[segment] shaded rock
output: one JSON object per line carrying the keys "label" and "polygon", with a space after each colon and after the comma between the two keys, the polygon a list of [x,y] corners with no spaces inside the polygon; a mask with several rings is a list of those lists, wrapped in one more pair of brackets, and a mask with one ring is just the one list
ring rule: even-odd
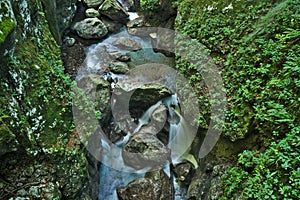
{"label": "shaded rock", "polygon": [[5,50],[9,50],[13,48],[15,41],[15,37],[13,33],[15,29],[16,24],[17,25],[15,16],[13,10],[12,6],[9,0],[2,0],[0,4],[0,50],[1,57],[3,53],[4,55]]}
{"label": "shaded rock", "polygon": [[90,8],[85,11],[85,16],[89,18],[92,18],[100,16],[100,13],[98,12],[99,11],[93,8]]}
{"label": "shaded rock", "polygon": [[204,171],[199,171],[198,175],[193,178],[195,179],[192,180],[188,189],[187,195],[187,199],[199,200],[206,199],[218,200],[223,194],[223,191],[224,187],[221,180],[222,176],[224,176],[226,172],[230,165],[226,164],[221,164],[213,166],[210,162],[205,168]]}
{"label": "shaded rock", "polygon": [[145,177],[146,178],[140,178],[136,179],[128,184],[127,186],[123,187],[117,189],[117,192],[119,199],[124,200],[138,200],[142,199],[157,200],[171,200],[172,198],[172,186],[166,174],[161,170],[160,171],[156,171],[148,172]]}
{"label": "shaded rock", "polygon": [[74,38],[67,36],[66,36],[63,41],[68,47],[72,47],[75,43],[76,42],[75,38]]}
{"label": "shaded rock", "polygon": [[155,52],[160,52],[166,55],[167,56],[174,56],[175,48],[174,37],[175,39],[175,33],[173,30],[162,28],[158,28],[156,33],[152,36],[151,34],[149,35],[153,37],[152,38],[152,40],[151,40],[153,48]]}
{"label": "shaded rock", "polygon": [[85,39],[100,39],[107,35],[108,31],[106,27],[102,21],[100,19],[96,18],[87,18],[77,23],[76,23],[73,28],[77,33],[79,36]]}
{"label": "shaded rock", "polygon": [[[97,104],[94,108],[96,111],[100,111],[101,113],[101,117],[100,121],[102,125],[108,123],[111,117],[110,96],[110,83],[105,80],[98,75],[94,74],[89,74],[78,81],[77,85],[80,88],[84,91],[84,95],[87,97],[91,98],[91,105],[86,105],[86,107],[91,106],[93,102]],[[92,110],[86,113],[86,115],[91,115],[92,117],[93,108],[89,108],[92,109]],[[82,116],[82,120],[86,120],[86,117]],[[82,103],[80,104],[84,103],[86,102],[80,102]],[[77,113],[80,114],[80,112]]]}
{"label": "shaded rock", "polygon": [[72,23],[75,16],[76,11],[78,7],[77,6],[77,0],[44,0],[43,3],[46,6],[42,6],[45,10],[47,20],[49,23],[49,27],[56,40],[60,45],[61,43],[61,37],[66,30],[69,29]]}
{"label": "shaded rock", "polygon": [[181,163],[175,166],[174,170],[173,170],[176,177],[177,181],[179,181],[183,184],[185,185],[189,185],[189,183],[190,183],[195,171],[192,164],[187,162],[188,163]]}
{"label": "shaded rock", "polygon": [[113,33],[117,32],[122,28],[122,24],[116,21],[110,20],[109,18],[103,17],[101,19],[103,23],[104,23],[107,28],[109,32]]}
{"label": "shaded rock", "polygon": [[123,62],[114,62],[110,64],[110,69],[113,73],[120,74],[124,74],[128,72],[129,70],[129,68],[127,64]]}
{"label": "shaded rock", "polygon": [[170,151],[156,136],[151,133],[147,133],[147,131],[140,131],[134,135],[123,148],[122,153],[125,164],[132,167],[136,169],[150,168],[155,169],[162,167],[165,165],[170,156]]}
{"label": "shaded rock", "polygon": [[4,154],[17,151],[17,144],[16,137],[11,131],[5,124],[1,124],[3,125],[0,125],[0,156],[4,155]]}
{"label": "shaded rock", "polygon": [[90,8],[96,8],[100,6],[100,4],[105,0],[83,0],[84,3]]}
{"label": "shaded rock", "polygon": [[124,9],[120,3],[116,0],[105,0],[101,5],[98,10],[100,11],[98,12],[108,17],[113,20],[122,20],[126,19],[129,15],[128,14]]}
{"label": "shaded rock", "polygon": [[119,47],[123,49],[135,51],[138,50],[140,50],[142,47],[140,43],[130,38],[126,37],[121,37],[117,39],[113,42],[113,45]]}
{"label": "shaded rock", "polygon": [[[146,64],[139,68],[135,68],[131,70],[129,76],[126,77],[120,80],[113,91],[114,96],[120,104],[124,105],[129,104],[129,108],[123,107],[129,110],[131,115],[132,116],[137,118],[141,116],[143,112],[163,98],[172,95],[171,89],[169,89],[168,85],[174,85],[168,82],[174,80],[172,77],[171,72],[162,68],[160,64]],[[167,73],[168,77],[164,77]],[[166,80],[169,78],[171,80]]]}
{"label": "shaded rock", "polygon": [[156,32],[156,28],[151,26],[151,24],[146,21],[144,16],[141,16],[135,19],[130,21],[126,24],[127,28],[129,34],[140,36],[149,36],[152,32]]}

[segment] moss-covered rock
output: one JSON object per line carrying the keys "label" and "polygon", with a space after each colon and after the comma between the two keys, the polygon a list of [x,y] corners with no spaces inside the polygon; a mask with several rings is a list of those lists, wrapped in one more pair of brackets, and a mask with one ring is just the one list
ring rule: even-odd
{"label": "moss-covered rock", "polygon": [[[0,72],[0,125],[1,177],[0,186],[5,189],[1,189],[0,198],[5,200],[18,195],[29,198],[51,199],[56,198],[82,199],[84,185],[88,176],[86,159],[74,130],[71,109],[71,89],[72,83],[69,76],[65,75],[60,56],[60,50],[50,30],[45,13],[47,8],[54,5],[42,5],[40,1],[28,0],[13,0],[11,3],[16,21],[15,33],[16,43],[11,47],[14,51],[6,55],[0,54],[1,65]],[[9,41],[5,41],[2,45],[7,45]]]}
{"label": "moss-covered rock", "polygon": [[6,0],[5,0],[0,3],[0,43],[3,43],[6,39],[7,36],[12,32],[16,25],[16,21],[12,9],[10,1]]}

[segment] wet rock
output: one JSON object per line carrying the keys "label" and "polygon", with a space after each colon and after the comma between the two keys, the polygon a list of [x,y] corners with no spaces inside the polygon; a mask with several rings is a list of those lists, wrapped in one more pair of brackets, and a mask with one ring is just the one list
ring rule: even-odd
{"label": "wet rock", "polygon": [[139,169],[148,168],[156,169],[164,166],[169,158],[170,156],[170,151],[156,136],[141,129],[141,131],[137,132],[128,142],[123,148],[122,153],[125,164],[139,170]]}
{"label": "wet rock", "polygon": [[155,135],[159,133],[163,128],[167,119],[167,109],[165,105],[159,105],[152,113],[150,117],[150,121],[148,125],[142,127],[139,132],[142,133],[149,133]]}
{"label": "wet rock", "polygon": [[117,60],[123,62],[128,62],[132,59],[130,57],[122,53],[122,52],[117,51],[115,52],[110,52],[109,55],[115,60]]}
{"label": "wet rock", "polygon": [[190,163],[181,163],[177,165],[176,165],[173,171],[174,171],[175,176],[177,180],[178,181],[180,181],[183,185],[187,186],[190,183],[195,171],[192,164]]}
{"label": "wet rock", "polygon": [[[130,71],[130,76],[124,78],[119,81],[116,86],[113,92],[118,101],[125,101],[120,103],[122,104],[129,103],[129,111],[132,116],[137,118],[141,116],[143,112],[163,98],[171,95],[171,91],[168,86],[169,82],[164,76],[163,74],[168,74],[170,79],[172,78],[169,72],[162,69],[160,64],[146,64],[141,68],[135,68]],[[124,98],[126,94],[129,98]]]}
{"label": "wet rock", "polygon": [[140,50],[142,47],[140,43],[130,38],[126,37],[121,37],[117,39],[113,42],[113,45],[123,49],[135,51],[138,50]]}
{"label": "wet rock", "polygon": [[90,8],[86,10],[85,13],[86,17],[89,18],[99,17],[100,15],[100,13],[98,12],[99,11],[93,8]]}
{"label": "wet rock", "polygon": [[84,3],[90,8],[96,8],[100,6],[100,4],[105,0],[83,0]]}
{"label": "wet rock", "polygon": [[156,171],[148,172],[144,178],[135,179],[134,181],[130,182],[127,186],[123,187],[117,189],[117,193],[120,200],[138,200],[142,199],[157,200],[171,200],[172,198],[172,187],[170,182],[166,174],[161,170],[160,171]]}
{"label": "wet rock", "polygon": [[87,18],[77,23],[76,23],[73,28],[77,33],[79,36],[85,39],[100,39],[107,35],[108,31],[106,27],[102,21],[100,19],[96,18]]}
{"label": "wet rock", "polygon": [[113,20],[117,20],[117,21],[121,20],[125,20],[129,15],[128,14],[124,9],[120,3],[116,0],[105,0],[98,9],[100,14],[104,15]]}
{"label": "wet rock", "polygon": [[103,17],[101,19],[107,28],[109,32],[113,33],[117,32],[122,28],[122,24],[116,21],[110,20],[109,18]]}
{"label": "wet rock", "polygon": [[110,64],[110,68],[111,72],[118,74],[124,74],[128,72],[129,70],[129,68],[127,64],[123,62],[114,62]]}
{"label": "wet rock", "polygon": [[129,34],[139,36],[149,36],[151,32],[156,32],[156,28],[151,26],[151,24],[145,21],[145,17],[143,16],[141,16],[135,19],[130,21],[126,24],[127,28]]}
{"label": "wet rock", "polygon": [[75,38],[74,38],[67,36],[65,37],[63,42],[69,47],[72,47],[75,43],[76,42]]}

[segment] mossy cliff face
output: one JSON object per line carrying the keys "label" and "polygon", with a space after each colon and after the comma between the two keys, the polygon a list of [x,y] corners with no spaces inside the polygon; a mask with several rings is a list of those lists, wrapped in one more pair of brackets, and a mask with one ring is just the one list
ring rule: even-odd
{"label": "mossy cliff face", "polygon": [[[175,4],[178,10],[175,26],[177,30],[195,39],[204,45],[219,69],[226,87],[228,108],[222,136],[226,138],[219,141],[207,160],[215,160],[219,162],[230,162],[235,161],[236,166],[228,170],[227,174],[223,180],[222,194],[217,197],[209,196],[210,199],[235,199],[298,199],[300,185],[299,178],[300,140],[299,131],[300,127],[299,114],[300,84],[299,80],[300,64],[299,56],[300,34],[300,24],[299,1],[286,0],[280,1],[217,1],[193,0],[191,1],[177,1]],[[187,76],[198,91],[203,89],[203,78],[196,72],[197,67],[187,63],[182,58],[177,60],[177,68]],[[199,93],[199,101],[202,106],[199,121],[201,127],[205,128],[209,121],[210,107],[204,104],[208,102],[207,93]],[[223,152],[228,152],[227,156]]]}
{"label": "mossy cliff face", "polygon": [[[1,65],[0,70],[0,160],[0,192],[0,199],[6,199],[20,197],[48,199],[83,199],[83,189],[87,174],[87,162],[82,150],[72,123],[71,102],[70,92],[72,83],[69,77],[64,74],[64,69],[60,57],[60,51],[56,41],[51,33],[47,19],[47,6],[52,7],[51,3],[42,5],[40,1],[28,0],[13,0],[8,8],[5,1],[1,3],[1,9],[9,13],[8,9],[14,12],[15,22],[11,14],[6,20],[13,21],[13,26],[7,25],[3,29],[3,16],[0,26],[3,38],[0,46],[6,54],[0,54]],[[12,42],[13,38],[4,36],[13,31],[16,42]]]}

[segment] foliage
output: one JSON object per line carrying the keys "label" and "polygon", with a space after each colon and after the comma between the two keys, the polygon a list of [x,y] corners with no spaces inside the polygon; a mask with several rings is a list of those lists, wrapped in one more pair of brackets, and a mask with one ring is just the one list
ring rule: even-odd
{"label": "foliage", "polygon": [[297,199],[300,195],[300,169],[299,165],[300,159],[300,126],[293,128],[287,135],[286,137],[278,142],[272,142],[269,148],[263,153],[256,151],[251,151],[247,150],[239,155],[238,166],[230,169],[225,180],[226,185],[225,190],[226,197],[248,199],[248,198],[261,199]]}
{"label": "foliage", "polygon": [[[299,108],[300,96],[299,78],[300,72],[300,44],[300,22],[299,1],[286,0],[282,1],[251,1],[247,0],[230,2],[220,1],[192,0],[194,1],[180,1],[174,2],[178,9],[178,15],[176,21],[177,30],[195,39],[204,45],[221,72],[226,87],[228,108],[223,135],[235,141],[251,134],[259,134],[261,149],[255,149],[246,151],[239,156],[238,165],[229,171],[225,198],[260,199],[274,198],[279,199],[296,199],[299,194],[299,159],[299,121],[300,112]],[[208,96],[203,95],[203,81],[194,65],[186,62],[186,57],[181,57],[177,59],[177,68],[189,77],[191,82],[197,89],[200,95],[199,99],[200,105],[207,105],[207,109],[201,108],[200,121],[203,128],[209,121],[209,115]]]}
{"label": "foliage", "polygon": [[[16,43],[14,56],[2,58],[5,62],[1,69],[1,81],[0,85],[1,89],[0,107],[1,113],[1,122],[7,125],[12,132],[16,134],[16,139],[20,145],[28,151],[34,154],[43,151],[41,147],[51,147],[61,141],[68,142],[68,137],[72,130],[71,99],[71,87],[72,83],[70,77],[64,74],[64,68],[60,59],[60,51],[49,30],[47,22],[44,15],[40,15],[42,9],[39,4],[32,4],[32,14],[36,17],[31,17],[32,21],[32,26],[26,30],[23,30],[23,19],[21,15],[16,15],[18,22],[16,38],[24,38]],[[40,12],[33,12],[37,10]]]}
{"label": "foliage", "polygon": [[155,10],[153,9],[157,8],[158,4],[158,0],[141,0],[140,3],[141,8],[144,10]]}

